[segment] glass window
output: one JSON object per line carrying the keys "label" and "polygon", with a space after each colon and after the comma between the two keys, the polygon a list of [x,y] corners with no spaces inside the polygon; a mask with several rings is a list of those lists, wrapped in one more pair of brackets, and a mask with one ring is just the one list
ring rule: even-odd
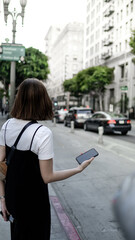
{"label": "glass window", "polygon": [[129,5],[126,5],[126,14],[128,17],[129,11]]}
{"label": "glass window", "polygon": [[86,114],[93,113],[93,110],[91,109],[81,109],[76,111],[78,112],[76,113],[81,114]]}

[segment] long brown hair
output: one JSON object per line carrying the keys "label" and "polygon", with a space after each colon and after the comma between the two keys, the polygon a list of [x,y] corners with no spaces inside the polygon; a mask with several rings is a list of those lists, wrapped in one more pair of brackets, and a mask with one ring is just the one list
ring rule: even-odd
{"label": "long brown hair", "polygon": [[18,92],[15,99],[13,107],[11,111],[11,116],[18,119],[29,120],[47,120],[52,119],[53,115],[52,106],[52,102],[50,99],[46,89],[43,83],[37,79],[33,78],[28,78],[21,83],[19,87]]}

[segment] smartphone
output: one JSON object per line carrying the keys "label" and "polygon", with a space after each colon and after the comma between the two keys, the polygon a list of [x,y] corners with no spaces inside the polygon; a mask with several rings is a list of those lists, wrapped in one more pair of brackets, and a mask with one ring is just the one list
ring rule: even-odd
{"label": "smartphone", "polygon": [[[7,215],[7,220],[11,222],[12,224],[14,220],[15,219],[11,216],[13,215]],[[0,214],[3,216],[2,210],[1,212],[0,210]]]}
{"label": "smartphone", "polygon": [[90,159],[90,158],[98,156],[100,154],[93,148],[91,149],[86,152],[82,154],[77,157],[76,158],[77,162],[80,164],[84,161]]}

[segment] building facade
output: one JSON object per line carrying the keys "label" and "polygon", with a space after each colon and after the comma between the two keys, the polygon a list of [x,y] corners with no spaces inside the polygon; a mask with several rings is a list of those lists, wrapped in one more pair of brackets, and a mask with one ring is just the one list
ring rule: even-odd
{"label": "building facade", "polygon": [[83,69],[83,54],[84,34],[84,25],[81,23],[70,23],[66,25],[64,29],[60,31],[55,40],[56,41],[52,41],[52,37],[53,35],[48,38],[48,33],[45,39],[49,39],[46,48],[46,54],[49,58],[50,76],[47,82],[47,88],[49,91],[50,89],[49,94],[53,100],[54,99],[58,103],[59,107],[69,107],[69,105],[74,105],[78,104],[75,102],[73,98],[69,103],[69,93],[64,93],[63,84],[64,80],[73,78],[73,76]]}
{"label": "building facade", "polygon": [[87,0],[86,13],[85,35],[84,39],[85,43],[84,54],[84,68],[101,65],[106,65],[109,67],[114,68],[114,79],[111,85],[108,86],[105,94],[104,101],[104,109],[107,111],[111,109],[125,113],[128,110],[135,106],[135,66],[132,61],[133,55],[131,54],[131,50],[129,44],[130,39],[132,30],[135,29],[135,0]]}

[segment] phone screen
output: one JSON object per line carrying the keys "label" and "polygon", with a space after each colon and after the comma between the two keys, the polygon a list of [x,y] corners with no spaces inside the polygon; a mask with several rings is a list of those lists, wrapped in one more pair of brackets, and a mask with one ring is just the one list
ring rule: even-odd
{"label": "phone screen", "polygon": [[100,154],[93,148],[88,151],[82,154],[77,157],[76,158],[76,159],[80,165],[83,161],[90,159],[90,158],[98,156]]}

